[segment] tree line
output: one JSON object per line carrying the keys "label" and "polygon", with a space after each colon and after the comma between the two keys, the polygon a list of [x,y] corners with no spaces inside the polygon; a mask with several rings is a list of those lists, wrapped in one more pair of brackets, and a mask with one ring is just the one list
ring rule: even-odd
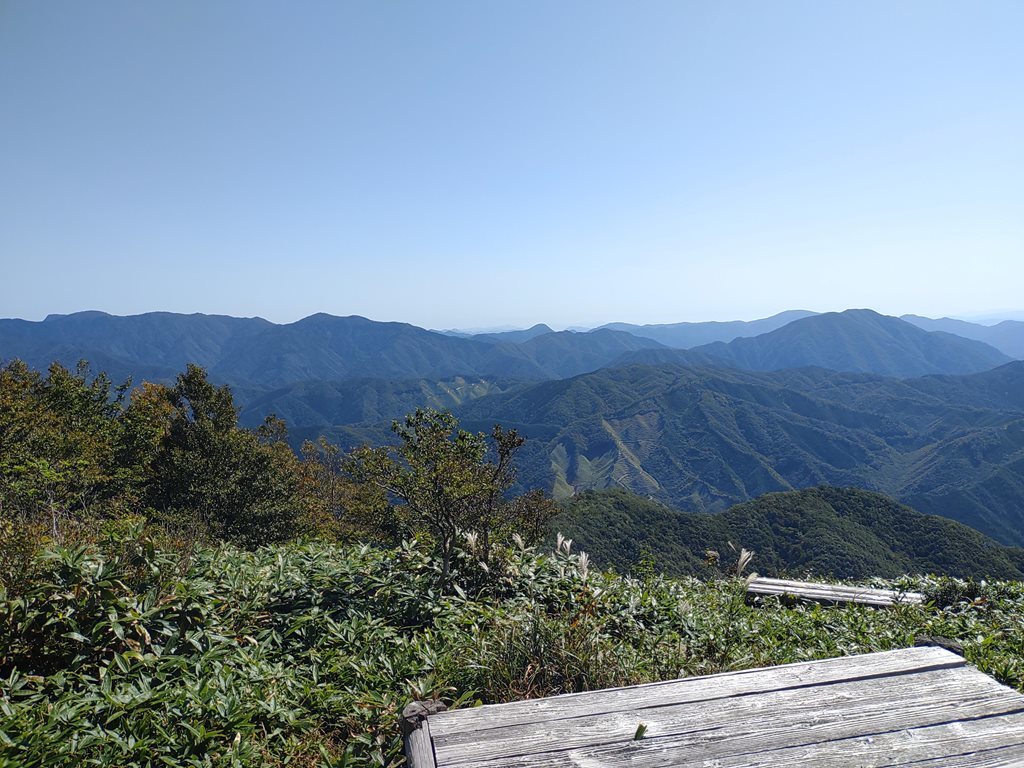
{"label": "tree line", "polygon": [[15,359],[0,370],[0,539],[0,578],[10,589],[41,545],[92,540],[127,522],[142,521],[184,546],[202,540],[225,540],[250,548],[303,536],[393,542],[414,536],[430,539],[445,563],[443,581],[458,537],[472,537],[486,566],[494,543],[516,536],[536,541],[556,508],[541,491],[513,498],[508,493],[515,480],[515,458],[525,439],[497,425],[489,436],[462,430],[451,413],[422,409],[393,424],[396,445],[364,446],[348,452],[322,438],[306,442],[297,455],[287,443],[287,424],[271,414],[258,429],[241,428],[230,388],[213,384],[200,366],[189,365],[171,385],[114,383],[103,373],[93,374],[84,361],[73,371],[55,363],[44,374]]}

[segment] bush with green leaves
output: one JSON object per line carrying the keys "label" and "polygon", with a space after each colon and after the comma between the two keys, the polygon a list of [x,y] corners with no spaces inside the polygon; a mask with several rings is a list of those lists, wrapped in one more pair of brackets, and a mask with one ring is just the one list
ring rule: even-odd
{"label": "bush with green leaves", "polygon": [[745,603],[743,581],[621,577],[595,569],[563,540],[554,552],[514,544],[497,547],[485,564],[478,541],[462,539],[450,562],[451,579],[443,593],[438,584],[444,565],[430,545],[413,541],[391,548],[306,542],[243,550],[230,545],[197,549],[190,560],[154,545],[138,528],[128,528],[98,548],[53,549],[34,564],[39,577],[17,597],[0,591],[0,766],[361,766],[402,764],[399,714],[409,700],[439,698],[456,707],[909,646],[922,633],[961,641],[968,659],[1005,682],[1024,689],[1024,585],[1013,583],[966,584],[944,579],[902,580],[895,587],[925,590],[932,602],[882,611],[861,607],[786,606],[770,599],[758,608]]}

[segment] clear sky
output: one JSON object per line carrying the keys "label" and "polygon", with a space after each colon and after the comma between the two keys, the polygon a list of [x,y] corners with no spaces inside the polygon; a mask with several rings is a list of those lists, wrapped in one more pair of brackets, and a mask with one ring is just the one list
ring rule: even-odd
{"label": "clear sky", "polygon": [[90,308],[125,314],[154,310],[259,315],[281,323],[320,311],[439,327],[747,319],[789,308],[820,310],[869,307],[891,314],[980,315],[1024,306],[1024,1],[861,0],[856,2],[579,0],[324,2],[106,2],[0,0],[0,316],[32,318]]}

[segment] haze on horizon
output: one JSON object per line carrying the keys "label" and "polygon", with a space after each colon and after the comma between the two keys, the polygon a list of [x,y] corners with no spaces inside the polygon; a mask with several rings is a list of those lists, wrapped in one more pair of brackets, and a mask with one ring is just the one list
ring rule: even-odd
{"label": "haze on horizon", "polygon": [[91,308],[124,315],[156,310],[229,314],[289,322],[318,311],[445,328],[751,319],[794,308],[827,311],[863,306],[894,315],[1019,317],[1024,260],[1024,5],[1016,2],[782,3],[644,2],[366,4],[315,2],[294,6],[228,2],[45,4],[22,1],[0,5],[0,265],[4,274],[0,316],[32,319]]}

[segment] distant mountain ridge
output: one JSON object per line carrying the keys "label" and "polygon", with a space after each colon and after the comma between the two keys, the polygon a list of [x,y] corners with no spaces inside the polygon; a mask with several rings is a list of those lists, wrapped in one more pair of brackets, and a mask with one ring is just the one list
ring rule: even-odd
{"label": "distant mountain ridge", "polygon": [[814,315],[795,320],[773,331],[754,337],[736,339],[728,343],[718,342],[686,350],[647,350],[624,355],[615,365],[635,363],[655,364],[670,362],[692,365],[723,365],[746,370],[769,371],[812,366],[847,372],[863,372],[903,378],[934,374],[964,374],[988,370],[1011,361],[1010,357],[981,342],[942,332],[928,332],[897,318],[882,315],[871,310],[859,309]]}
{"label": "distant mountain ridge", "polygon": [[253,338],[274,325],[261,318],[236,318],[231,316],[156,312],[130,316],[117,316],[95,311],[50,316],[40,322],[0,318],[0,361],[18,357],[36,368],[44,370],[55,360],[74,367],[78,360],[85,359],[97,370],[104,370],[117,381],[132,375],[135,379],[168,380],[192,362],[208,368],[216,364],[227,344]]}
{"label": "distant mountain ridge", "polygon": [[546,324],[541,323],[533,326],[527,329],[499,332],[492,332],[473,334],[470,338],[479,341],[521,343],[546,334],[555,333],[555,331]]}
{"label": "distant mountain ridge", "polygon": [[1016,320],[1005,320],[994,325],[988,326],[950,318],[933,319],[914,315],[902,315],[902,319],[924,330],[945,332],[986,343],[1015,359],[1024,359],[1024,321]]}
{"label": "distant mountain ridge", "polygon": [[492,338],[481,340],[444,335],[403,323],[377,322],[358,316],[338,317],[320,313],[289,324],[277,325],[261,319],[163,313],[121,317],[94,312],[51,317],[44,321],[0,320],[0,359],[20,358],[43,370],[55,359],[71,367],[82,358],[120,380],[132,374],[135,379],[169,380],[190,361],[204,366],[214,379],[248,389],[272,389],[310,380],[451,378],[459,375],[540,380],[575,375],[602,367],[626,352],[660,346],[658,342],[611,330],[590,333],[548,332],[537,326],[519,343]]}
{"label": "distant mountain ridge", "polygon": [[619,322],[607,324],[599,327],[614,330],[625,331],[635,335],[653,339],[671,348],[687,349],[718,341],[729,342],[737,338],[757,336],[778,329],[793,321],[818,314],[807,310],[788,310],[766,318],[750,321],[735,321],[685,322],[669,324],[657,324],[637,325]]}
{"label": "distant mountain ridge", "polygon": [[553,331],[542,323],[525,330],[463,337],[428,331],[411,324],[373,321],[360,316],[338,317],[321,313],[281,326],[262,319],[158,312],[126,317],[90,312],[48,317],[45,321],[0,320],[0,359],[20,358],[41,369],[56,359],[70,366],[83,358],[117,378],[169,380],[190,361],[204,366],[215,379],[249,390],[269,390],[311,380],[336,381],[351,379],[447,379],[458,376],[527,380],[541,380],[578,375],[611,365],[675,363],[691,365],[723,365],[751,370],[772,370],[809,366],[910,377],[934,373],[967,373],[990,369],[1009,361],[1009,357],[982,342],[942,332],[927,332],[908,322],[866,310],[850,310],[840,313],[811,314],[799,310],[748,323],[679,324],[675,326],[647,326],[637,330],[658,335],[658,328],[730,335],[780,325],[765,334],[706,344],[685,350],[671,349],[655,339],[608,327],[587,332]]}

